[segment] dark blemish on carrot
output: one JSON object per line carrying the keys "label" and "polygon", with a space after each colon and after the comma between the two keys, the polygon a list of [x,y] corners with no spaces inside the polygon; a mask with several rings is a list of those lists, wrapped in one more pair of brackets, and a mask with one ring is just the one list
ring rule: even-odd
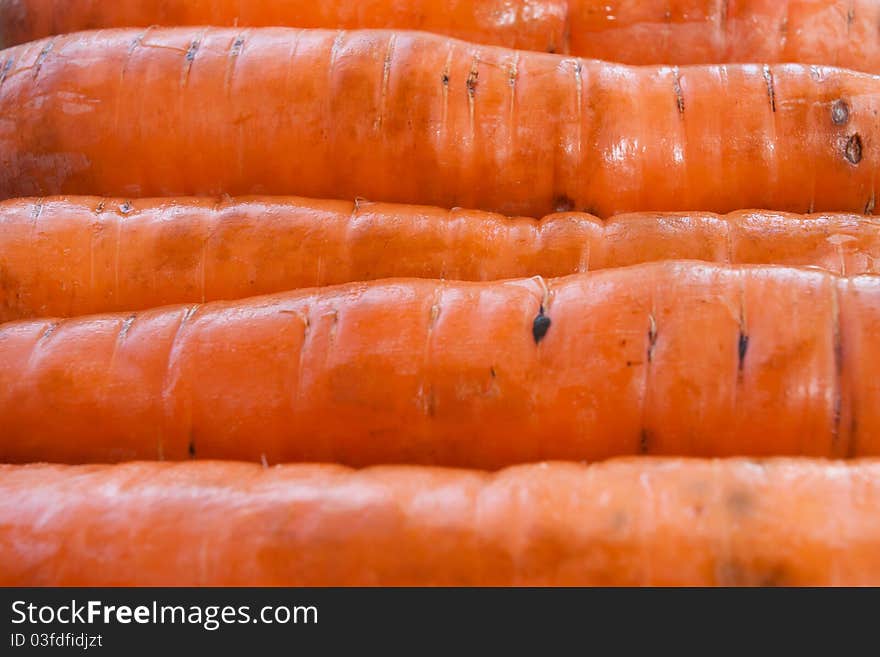
{"label": "dark blemish on carrot", "polygon": [[575,206],[574,200],[563,194],[555,197],[553,203],[556,212],[570,212],[574,210]]}
{"label": "dark blemish on carrot", "polygon": [[120,340],[124,339],[138,316],[136,314],[132,314],[124,320],[119,333],[118,338]]}
{"label": "dark blemish on carrot", "polygon": [[847,124],[849,117],[849,108],[847,103],[842,99],[838,99],[831,105],[831,118],[834,125],[841,126]]}
{"label": "dark blemish on carrot", "polygon": [[448,86],[449,82],[449,76],[447,73],[443,73],[441,77],[441,82],[443,86]]}
{"label": "dark blemish on carrot", "polygon": [[472,97],[474,96],[477,87],[478,79],[478,71],[472,70],[469,74],[466,83],[468,94]]}
{"label": "dark blemish on carrot", "polygon": [[771,111],[775,113],[776,112],[775,91],[773,76],[769,66],[766,63],[763,67],[763,74],[767,90]]}
{"label": "dark blemish on carrot", "polygon": [[101,200],[98,204],[95,210],[95,214],[99,214],[103,212],[105,208],[105,201]]}
{"label": "dark blemish on carrot", "polygon": [[850,433],[847,451],[847,458],[852,458],[856,456],[857,452],[857,439],[858,423],[856,415],[854,413],[850,423]]}
{"label": "dark blemish on carrot", "polygon": [[52,39],[42,50],[38,56],[35,64],[35,68],[33,76],[33,80],[37,78],[44,62],[54,47],[56,39]]}
{"label": "dark blemish on carrot", "polygon": [[842,402],[842,383],[844,364],[844,350],[840,325],[839,311],[836,311],[834,316],[833,329],[833,349],[835,368],[836,381],[834,401],[833,406],[833,418],[832,431],[833,443],[837,443],[839,439],[841,418]]}
{"label": "dark blemish on carrot", "polygon": [[855,11],[854,7],[850,7],[848,10],[847,15],[847,27],[849,28],[853,24],[855,15]]}
{"label": "dark blemish on carrot", "polygon": [[200,45],[200,40],[195,40],[191,42],[184,59],[188,62],[192,62],[194,59],[199,49]]}
{"label": "dark blemish on carrot", "polygon": [[639,443],[639,450],[641,454],[647,454],[649,449],[649,434],[647,430],[643,428],[641,431]]}
{"label": "dark blemish on carrot", "polygon": [[744,367],[744,363],[749,344],[749,336],[741,331],[740,330],[738,338],[738,369],[741,373]]}
{"label": "dark blemish on carrot", "polygon": [[535,318],[533,322],[532,332],[535,343],[538,344],[546,335],[551,325],[551,319],[545,315],[545,311],[543,305],[540,305],[539,313]]}
{"label": "dark blemish on carrot", "polygon": [[674,73],[673,86],[679,113],[683,115],[685,110],[685,106],[683,94],[681,86],[680,73],[679,69],[677,66],[673,68]]}
{"label": "dark blemish on carrot", "polygon": [[119,209],[120,213],[125,214],[126,214],[130,213],[133,209],[133,207],[129,201],[126,201],[120,205]]}
{"label": "dark blemish on carrot", "polygon": [[556,48],[554,44],[549,44],[546,51],[547,52],[551,54],[555,54],[556,52]]}
{"label": "dark blemish on carrot", "polygon": [[788,580],[786,568],[781,563],[767,566],[751,564],[747,566],[735,559],[731,559],[717,565],[717,583],[722,586],[749,586],[768,587],[785,586]]}
{"label": "dark blemish on carrot", "polygon": [[863,213],[867,215],[872,215],[875,208],[875,195],[873,191],[872,191],[871,195],[865,205]]}
{"label": "dark blemish on carrot", "polygon": [[495,379],[497,375],[494,367],[490,367],[490,375],[492,379]]}
{"label": "dark blemish on carrot", "polygon": [[194,433],[191,432],[190,437],[188,444],[188,454],[191,459],[195,458],[196,454],[195,439]]}
{"label": "dark blemish on carrot", "polygon": [[859,134],[857,133],[849,137],[846,144],[844,153],[846,160],[853,164],[858,164],[862,158],[862,142]]}
{"label": "dark blemish on carrot", "polygon": [[754,500],[752,494],[748,491],[744,489],[735,489],[726,498],[727,507],[730,512],[738,516],[742,516],[751,512],[754,506]]}
{"label": "dark blemish on carrot", "polygon": [[44,341],[51,337],[58,328],[61,322],[51,322],[47,327],[41,336],[39,340]]}
{"label": "dark blemish on carrot", "polygon": [[238,37],[234,42],[232,47],[231,54],[233,56],[237,56],[240,52],[243,46],[244,42],[244,37]]}
{"label": "dark blemish on carrot", "polygon": [[658,334],[656,323],[653,316],[650,316],[650,321],[648,333],[648,340],[647,359],[649,363],[653,361],[653,353],[656,345]]}
{"label": "dark blemish on carrot", "polygon": [[13,58],[9,58],[4,64],[0,72],[0,86],[4,83],[7,77],[9,71],[10,71],[13,64]]}

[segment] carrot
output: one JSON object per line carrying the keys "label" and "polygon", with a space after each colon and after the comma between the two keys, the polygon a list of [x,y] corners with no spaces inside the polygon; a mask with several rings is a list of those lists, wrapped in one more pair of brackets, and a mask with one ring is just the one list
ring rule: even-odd
{"label": "carrot", "polygon": [[354,471],[334,465],[261,466],[227,462],[189,464],[139,463],[111,466],[0,466],[0,586],[67,585],[695,585],[880,585],[880,462],[875,460],[835,463],[805,459],[756,461],[729,459],[714,461],[634,458],[587,466],[569,463],[525,465],[496,473],[399,466]]}
{"label": "carrot", "polygon": [[62,33],[98,28],[164,25],[288,26],[306,28],[388,28],[425,30],[482,43],[641,64],[692,64],[738,62],[797,62],[836,65],[880,74],[880,45],[876,27],[880,21],[880,5],[870,0],[645,0],[626,2],[619,0],[411,0],[402,4],[381,0],[324,0],[320,2],[265,0],[120,0],[105,2],[92,0],[0,0],[0,42],[10,45]]}
{"label": "carrot", "polygon": [[357,466],[386,463],[410,463],[492,468],[541,459],[596,460],[626,454],[880,456],[880,385],[873,373],[880,362],[880,277],[842,278],[817,270],[666,261],[545,281],[539,278],[480,284],[397,278],[240,300],[62,320],[43,320],[0,324],[0,462],[107,462],[140,459],[218,458],[276,462],[331,461]]}
{"label": "carrot", "polygon": [[856,215],[792,215],[783,213],[747,211],[721,216],[702,212],[620,215],[604,222],[590,215],[574,213],[554,214],[539,221],[468,210],[372,203],[265,197],[233,199],[116,199],[79,197],[28,199],[0,202],[0,321],[144,309],[162,305],[238,298],[307,287],[393,277],[489,280],[537,275],[552,277],[655,260],[691,258],[724,263],[812,265],[843,274],[880,273],[880,224],[875,218]]}
{"label": "carrot", "polygon": [[37,42],[0,52],[0,198],[64,193],[133,196],[295,194],[323,198],[354,198],[472,208],[533,216],[566,210],[587,211],[600,216],[638,210],[698,210],[723,212],[749,207],[794,211],[874,211],[878,148],[876,112],[880,111],[880,78],[841,70],[793,65],[638,68],[474,45],[423,33],[215,29],[178,28],[95,32]]}

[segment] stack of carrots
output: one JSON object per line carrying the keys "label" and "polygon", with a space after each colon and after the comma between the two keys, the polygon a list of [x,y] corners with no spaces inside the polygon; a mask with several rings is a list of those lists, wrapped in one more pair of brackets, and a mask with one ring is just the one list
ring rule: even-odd
{"label": "stack of carrots", "polygon": [[880,255],[880,180],[880,3],[873,0],[250,0],[0,0],[0,273],[0,463],[0,585],[880,585],[880,459]]}

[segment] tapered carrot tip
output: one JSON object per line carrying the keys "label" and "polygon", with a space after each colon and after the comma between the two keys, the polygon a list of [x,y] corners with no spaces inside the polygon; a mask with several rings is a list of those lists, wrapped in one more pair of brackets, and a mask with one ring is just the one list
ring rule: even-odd
{"label": "tapered carrot tip", "polygon": [[407,466],[354,470],[334,465],[296,465],[269,467],[228,462],[190,464],[132,463],[116,466],[0,466],[0,585],[729,585],[879,585],[880,573],[880,463],[874,459],[842,464],[818,460],[685,460],[637,458],[600,464],[541,463],[491,473]]}

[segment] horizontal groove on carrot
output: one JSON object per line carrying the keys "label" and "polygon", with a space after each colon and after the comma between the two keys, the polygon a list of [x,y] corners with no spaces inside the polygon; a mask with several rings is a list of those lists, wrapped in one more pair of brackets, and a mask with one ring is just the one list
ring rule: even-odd
{"label": "horizontal groove on carrot", "polygon": [[880,360],[880,276],[838,277],[824,271],[770,266],[723,266],[698,262],[667,261],[548,280],[537,278],[485,283],[391,279],[245,299],[76,318],[12,322],[0,326],[0,461],[107,462],[137,459],[221,458],[271,462],[326,461],[356,465],[408,463],[494,468],[541,459],[595,460],[629,454],[717,456],[740,455],[800,455],[846,457],[880,455],[880,391],[873,369]]}
{"label": "horizontal groove on carrot", "polygon": [[732,3],[715,0],[502,0],[409,0],[403,3],[386,0],[286,0],[114,0],[108,3],[91,0],[0,0],[0,43],[15,44],[57,34],[95,28],[142,27],[153,25],[223,25],[239,27],[285,25],[304,28],[386,28],[426,30],[476,42],[538,51],[555,52],[635,64],[692,64],[746,61],[830,64],[876,73],[880,72],[880,5],[871,0],[758,0]]}
{"label": "horizontal groove on carrot", "polygon": [[271,467],[228,462],[190,464],[136,463],[114,466],[0,466],[0,585],[764,585],[880,585],[880,461],[832,462],[805,459],[756,461],[733,459],[715,461],[635,458],[585,466],[571,463],[532,464],[492,473],[413,467],[382,467],[356,471],[333,465],[298,465]]}
{"label": "horizontal groove on carrot", "polygon": [[880,107],[880,77],[832,68],[798,64],[634,67],[468,43],[420,32],[295,30],[284,28],[152,28],[102,31],[55,37],[4,50],[0,64],[0,198],[65,194],[132,196],[286,194],[465,207],[532,216],[573,209],[604,217],[631,211],[695,210],[725,212],[749,207],[791,211],[873,212],[880,142],[876,117]]}
{"label": "horizontal groove on carrot", "polygon": [[880,272],[880,219],[848,214],[800,215],[762,211],[741,211],[722,216],[704,212],[620,215],[604,221],[583,213],[560,213],[538,220],[465,210],[366,202],[326,201],[289,197],[134,199],[71,197],[0,201],[0,321],[144,309],[163,305],[239,298],[308,287],[395,277],[443,278],[457,280],[492,280],[538,275],[550,278],[593,270],[665,259],[699,259],[713,262],[815,266],[848,275]]}

